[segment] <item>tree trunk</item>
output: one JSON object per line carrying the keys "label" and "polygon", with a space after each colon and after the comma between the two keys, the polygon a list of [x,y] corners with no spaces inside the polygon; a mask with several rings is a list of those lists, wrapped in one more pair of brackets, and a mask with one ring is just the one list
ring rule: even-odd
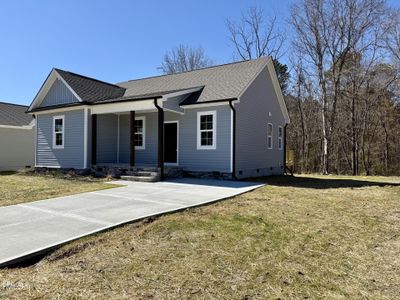
{"label": "tree trunk", "polygon": [[356,131],[356,101],[355,88],[355,84],[353,80],[352,94],[351,101],[351,123],[352,125],[351,130],[351,134],[352,154],[352,175],[358,175],[358,162],[357,153],[358,151]]}
{"label": "tree trunk", "polygon": [[301,164],[300,169],[301,167],[301,173],[303,173],[306,167],[305,168],[306,162],[306,127],[301,97],[301,88],[300,84],[298,84],[297,101],[300,114],[301,126],[302,133],[301,140]]}
{"label": "tree trunk", "polygon": [[388,175],[388,170],[389,152],[389,140],[387,127],[386,122],[386,120],[383,121],[384,137],[385,141],[384,156],[384,161],[385,175]]}
{"label": "tree trunk", "polygon": [[318,68],[319,76],[319,82],[322,93],[322,163],[322,173],[325,175],[329,174],[328,155],[328,142],[327,119],[327,115],[328,111],[327,98],[326,85],[323,68],[322,63],[322,58],[320,58],[320,62],[321,62]]}

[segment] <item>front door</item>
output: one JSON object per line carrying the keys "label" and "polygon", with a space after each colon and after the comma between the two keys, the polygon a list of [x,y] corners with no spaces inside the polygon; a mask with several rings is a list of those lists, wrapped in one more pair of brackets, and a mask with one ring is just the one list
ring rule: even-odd
{"label": "front door", "polygon": [[177,164],[178,160],[178,124],[179,123],[175,122],[164,123],[164,160],[166,164]]}

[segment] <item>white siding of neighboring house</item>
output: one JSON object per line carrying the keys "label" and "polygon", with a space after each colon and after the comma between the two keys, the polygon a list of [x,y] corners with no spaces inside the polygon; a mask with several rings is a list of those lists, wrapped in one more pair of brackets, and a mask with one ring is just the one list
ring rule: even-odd
{"label": "white siding of neighboring house", "polygon": [[23,169],[28,166],[33,167],[34,165],[35,146],[34,139],[35,126],[33,129],[24,129],[4,128],[0,128],[0,171],[14,171],[18,170]]}

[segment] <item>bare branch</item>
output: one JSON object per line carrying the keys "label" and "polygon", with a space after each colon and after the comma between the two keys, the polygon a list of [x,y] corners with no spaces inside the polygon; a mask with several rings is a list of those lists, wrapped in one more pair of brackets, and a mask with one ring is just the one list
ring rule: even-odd
{"label": "bare branch", "polygon": [[212,61],[205,55],[203,48],[193,48],[182,44],[177,47],[166,53],[163,60],[161,68],[164,74],[172,74],[174,73],[189,71],[205,67],[212,65]]}
{"label": "bare branch", "polygon": [[226,20],[226,24],[230,35],[229,39],[235,50],[235,54],[239,55],[241,59],[245,60],[262,57],[263,56],[272,56],[273,59],[277,60],[281,58],[284,54],[283,48],[286,38],[283,32],[278,29],[277,20],[276,16],[275,16],[268,20],[264,15],[264,13],[262,9],[258,7],[250,7],[245,14],[243,14],[240,22],[235,22],[231,20]]}

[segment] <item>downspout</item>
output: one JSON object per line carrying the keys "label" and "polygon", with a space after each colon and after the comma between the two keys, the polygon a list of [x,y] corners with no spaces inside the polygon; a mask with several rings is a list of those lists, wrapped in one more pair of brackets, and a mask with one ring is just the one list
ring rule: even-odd
{"label": "downspout", "polygon": [[286,136],[287,128],[287,124],[288,126],[287,122],[284,126],[284,135],[283,152],[283,161],[284,173],[285,173],[287,168],[286,163],[286,154],[287,140]]}
{"label": "downspout", "polygon": [[237,99],[233,99],[229,101],[229,105],[232,111],[232,119],[233,117],[232,124],[232,178],[235,180],[237,180],[236,173],[236,111],[233,105],[233,101],[234,101]]}
{"label": "downspout", "polygon": [[35,124],[34,128],[35,126],[34,135],[34,144],[35,142],[34,151],[35,151],[34,156],[34,169],[36,169],[37,161],[37,137],[38,123],[37,125],[38,121],[37,116],[34,114],[32,114],[32,116],[35,120]]}
{"label": "downspout", "polygon": [[154,104],[158,111],[158,167],[160,171],[160,179],[163,180],[164,178],[164,112],[163,108],[159,106],[157,100],[160,98],[154,98]]}

